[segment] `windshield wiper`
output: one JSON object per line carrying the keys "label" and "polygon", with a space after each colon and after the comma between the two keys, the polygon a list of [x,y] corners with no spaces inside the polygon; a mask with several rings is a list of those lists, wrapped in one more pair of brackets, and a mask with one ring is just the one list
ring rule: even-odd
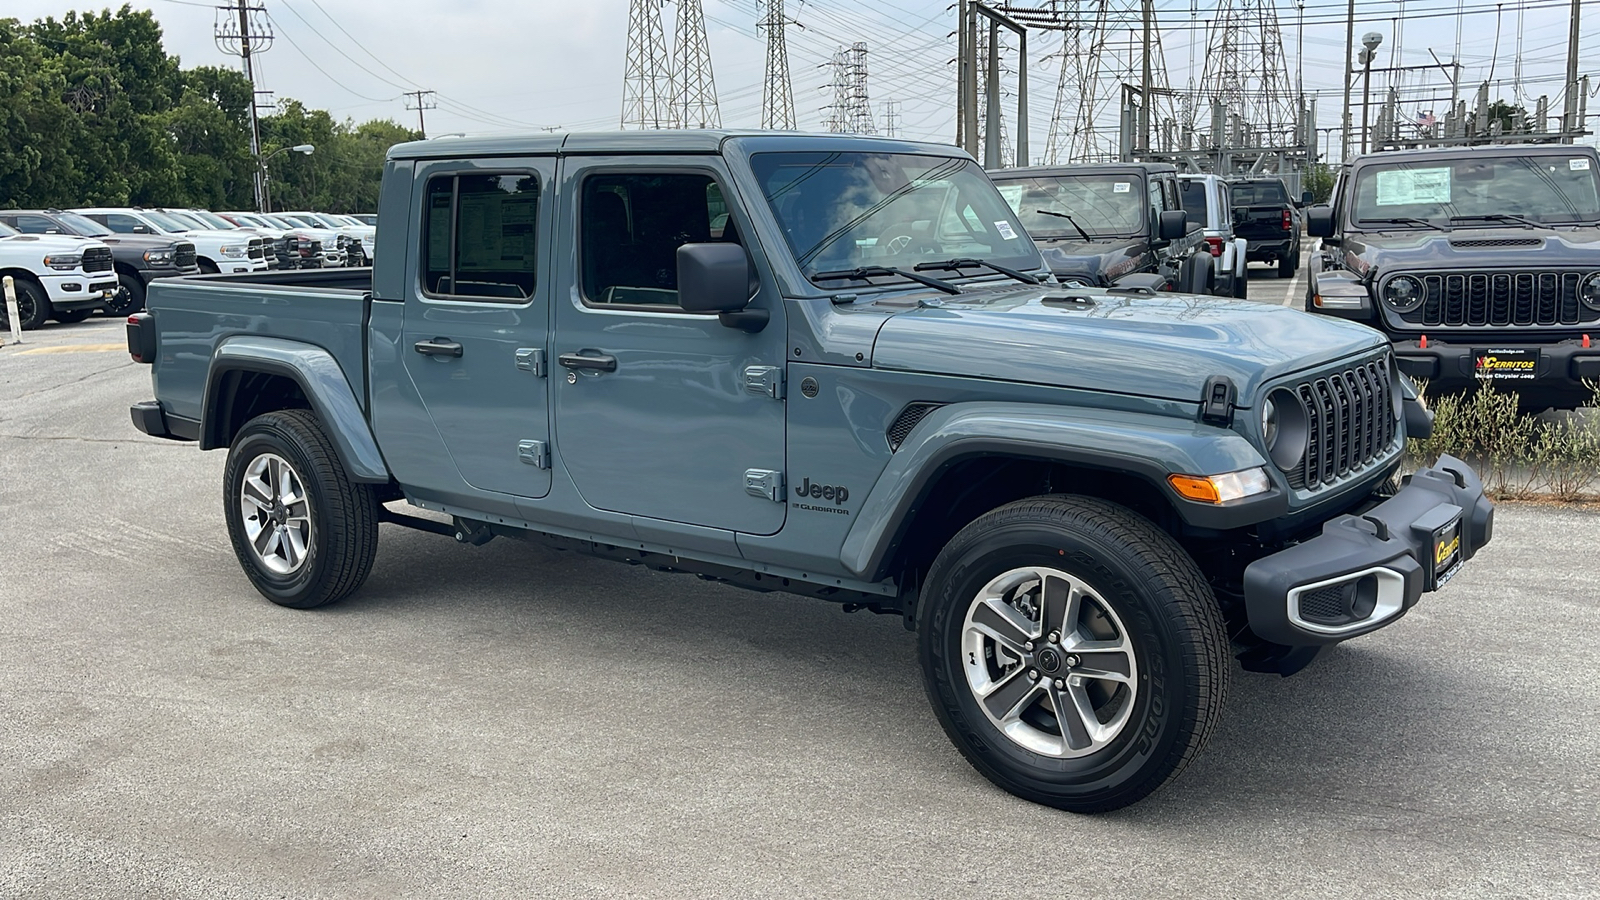
{"label": "windshield wiper", "polygon": [[832,280],[865,280],[872,277],[899,276],[953,295],[962,293],[961,289],[948,282],[899,268],[876,265],[858,267],[854,269],[822,272],[811,275],[809,279],[813,281]]}
{"label": "windshield wiper", "polygon": [[1066,219],[1079,233],[1085,241],[1092,241],[1093,239],[1090,234],[1077,223],[1069,214],[1049,210],[1037,209],[1034,212],[1055,217]]}
{"label": "windshield wiper", "polygon": [[1493,214],[1458,215],[1449,217],[1449,221],[1453,223],[1460,221],[1472,220],[1476,219],[1503,222],[1513,222],[1537,228],[1544,226],[1540,223],[1514,214],[1499,213]]}
{"label": "windshield wiper", "polygon": [[1382,224],[1392,224],[1421,225],[1441,231],[1448,231],[1449,229],[1431,222],[1425,219],[1414,217],[1392,217],[1394,218],[1376,219],[1362,219],[1361,222],[1374,222]]}
{"label": "windshield wiper", "polygon": [[942,262],[930,262],[918,264],[913,268],[917,271],[942,270],[959,272],[962,268],[986,268],[1026,284],[1039,284],[1038,279],[1031,275],[978,258],[957,258]]}

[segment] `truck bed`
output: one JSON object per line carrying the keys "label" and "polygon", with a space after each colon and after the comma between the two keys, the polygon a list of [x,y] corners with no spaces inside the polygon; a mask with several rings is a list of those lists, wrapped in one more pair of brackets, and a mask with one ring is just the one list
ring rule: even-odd
{"label": "truck bed", "polygon": [[152,370],[156,388],[166,414],[201,421],[206,378],[219,346],[233,339],[268,340],[280,338],[321,347],[337,360],[355,396],[365,405],[365,335],[372,278],[370,267],[194,276],[157,280],[150,284],[146,305],[160,328],[159,358]]}

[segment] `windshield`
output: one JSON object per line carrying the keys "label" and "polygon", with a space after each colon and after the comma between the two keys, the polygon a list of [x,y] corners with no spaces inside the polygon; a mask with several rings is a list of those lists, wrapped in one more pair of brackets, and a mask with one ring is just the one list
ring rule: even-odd
{"label": "windshield", "polygon": [[970,256],[1021,269],[1038,269],[1041,263],[1029,238],[976,163],[966,159],[918,155],[828,151],[754,154],[750,163],[765,198],[806,276],[870,266],[908,267]]}
{"label": "windshield", "polygon": [[277,215],[283,220],[292,223],[292,227],[310,227],[320,229],[324,227],[319,224],[314,224],[307,220],[302,216],[286,214],[281,213]]}
{"label": "windshield", "polygon": [[1500,217],[1520,218],[1539,223],[1591,222],[1600,217],[1600,192],[1597,188],[1596,173],[1590,157],[1553,155],[1489,157],[1474,153],[1470,158],[1363,166],[1357,176],[1353,217],[1359,222],[1387,223],[1390,219],[1453,220],[1481,220],[1491,222]]}
{"label": "windshield", "polygon": [[174,217],[158,212],[150,210],[144,210],[139,214],[165,232],[183,232],[192,230],[196,227],[190,224],[186,224]]}
{"label": "windshield", "polygon": [[303,225],[291,221],[286,218],[279,215],[263,215],[257,217],[269,224],[280,229],[289,230],[303,228]]}
{"label": "windshield", "polygon": [[10,237],[18,235],[21,233],[7,224],[0,222],[0,237]]}
{"label": "windshield", "polygon": [[209,227],[224,230],[234,230],[240,227],[208,211],[196,210],[189,213],[191,217],[199,220]]}
{"label": "windshield", "polygon": [[1231,187],[1233,205],[1237,207],[1260,206],[1289,206],[1289,198],[1282,185],[1274,180],[1267,182],[1234,182]]}
{"label": "windshield", "polygon": [[55,214],[55,218],[63,225],[78,235],[98,237],[115,234],[110,229],[103,225],[77,213],[65,212]]}
{"label": "windshield", "polygon": [[1017,210],[1029,233],[1042,238],[1081,238],[1078,227],[1091,237],[1127,236],[1142,233],[1146,193],[1139,178],[1132,174],[1040,176],[1007,179],[999,183],[999,190],[1013,209]]}

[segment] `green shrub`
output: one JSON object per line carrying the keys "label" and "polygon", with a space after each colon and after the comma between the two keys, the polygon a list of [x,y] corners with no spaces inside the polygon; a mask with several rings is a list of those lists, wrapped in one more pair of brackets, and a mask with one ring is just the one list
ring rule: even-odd
{"label": "green shrub", "polygon": [[[1546,497],[1567,502],[1590,498],[1600,487],[1600,418],[1593,409],[1548,420],[1519,412],[1517,396],[1485,384],[1468,393],[1427,398],[1435,415],[1434,430],[1431,437],[1407,442],[1407,467],[1411,469],[1430,464],[1446,452],[1473,464],[1482,477],[1487,492],[1499,499]],[[1600,383],[1589,382],[1593,406],[1600,406]],[[1427,385],[1419,383],[1419,391],[1427,397]]]}

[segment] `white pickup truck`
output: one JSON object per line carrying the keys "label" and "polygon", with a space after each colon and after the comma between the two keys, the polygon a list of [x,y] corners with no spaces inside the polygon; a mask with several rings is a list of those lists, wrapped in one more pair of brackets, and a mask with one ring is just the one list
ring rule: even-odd
{"label": "white pickup truck", "polygon": [[165,234],[185,237],[195,245],[198,264],[203,273],[225,273],[234,274],[265,271],[269,268],[266,257],[267,248],[265,239],[257,235],[199,229],[157,210],[136,208],[84,208],[75,211],[119,233],[152,234]]}
{"label": "white pickup truck", "polygon": [[[97,240],[75,236],[24,234],[0,222],[0,276],[11,276],[14,282],[20,323],[23,329],[35,329],[51,318],[66,323],[82,321],[117,291],[118,283],[110,247]],[[0,297],[0,325],[10,326],[5,304]]]}

